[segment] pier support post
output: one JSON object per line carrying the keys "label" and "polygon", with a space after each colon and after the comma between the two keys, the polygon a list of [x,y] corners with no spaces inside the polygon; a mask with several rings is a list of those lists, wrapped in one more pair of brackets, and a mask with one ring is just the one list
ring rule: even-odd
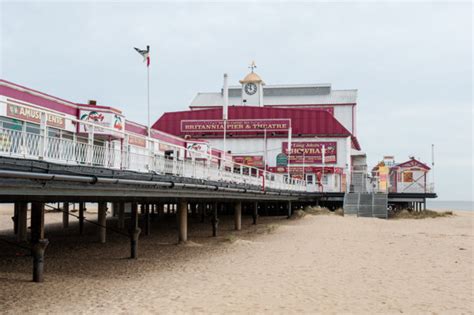
{"label": "pier support post", "polygon": [[11,218],[13,222],[14,234],[16,235],[18,232],[18,210],[19,204],[20,203],[16,202],[14,204],[14,214]]}
{"label": "pier support post", "polygon": [[98,228],[99,243],[105,243],[106,241],[106,223],[107,203],[105,202],[99,202],[98,205],[98,224],[100,225]]}
{"label": "pier support post", "polygon": [[288,210],[287,219],[290,219],[292,214],[292,202],[290,201],[288,201]]}
{"label": "pier support post", "polygon": [[118,207],[118,227],[119,229],[123,229],[124,227],[124,221],[125,203],[123,202],[119,202]]}
{"label": "pier support post", "polygon": [[204,223],[205,219],[206,211],[208,204],[206,203],[199,203],[199,206],[200,218],[201,216],[200,221],[202,223]]}
{"label": "pier support post", "polygon": [[68,202],[64,202],[63,204],[62,221],[64,230],[65,229],[69,228],[69,204]]}
{"label": "pier support post", "polygon": [[47,239],[44,238],[44,203],[34,202],[33,201],[31,211],[31,242],[33,261],[33,282],[43,282],[44,278],[43,276],[44,266],[44,253],[46,248],[49,243]]}
{"label": "pier support post", "polygon": [[135,201],[131,205],[131,216],[129,233],[130,237],[131,250],[131,254],[130,258],[132,259],[136,259],[137,257],[138,241],[140,232],[141,232],[140,228],[138,226],[138,205]]}
{"label": "pier support post", "polygon": [[144,223],[145,235],[150,235],[150,204],[145,204],[144,207]]}
{"label": "pier support post", "polygon": [[242,209],[242,205],[241,201],[239,201],[235,203],[234,208],[234,218],[235,230],[240,231],[241,229],[241,225]]}
{"label": "pier support post", "polygon": [[187,224],[188,206],[187,201],[184,199],[180,199],[178,205],[178,226],[179,228],[178,243],[185,243],[187,240]]}
{"label": "pier support post", "polygon": [[27,208],[28,204],[25,202],[19,202],[18,205],[18,211],[17,215],[18,221],[18,226],[17,241],[20,242],[26,242],[27,240]]}
{"label": "pier support post", "polygon": [[160,218],[164,216],[164,203],[160,202],[156,204],[157,208],[158,218]]}
{"label": "pier support post", "polygon": [[[218,212],[218,204],[216,201],[212,206],[212,210],[213,212],[211,220],[212,228],[212,236],[215,237],[217,236],[218,223],[219,223],[217,212]],[[202,211],[204,210],[203,208]]]}
{"label": "pier support post", "polygon": [[254,202],[253,207],[252,217],[253,221],[253,225],[256,225],[257,224],[258,216],[258,202]]}
{"label": "pier support post", "polygon": [[80,202],[79,205],[79,213],[78,217],[79,223],[79,234],[82,235],[83,235],[84,225],[84,218],[85,204],[84,202]]}
{"label": "pier support post", "polygon": [[426,211],[426,198],[424,198],[423,205],[423,210]]}

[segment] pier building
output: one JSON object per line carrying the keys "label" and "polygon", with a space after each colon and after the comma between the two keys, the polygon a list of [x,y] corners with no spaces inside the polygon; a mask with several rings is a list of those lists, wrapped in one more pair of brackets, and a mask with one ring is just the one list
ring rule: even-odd
{"label": "pier building", "polygon": [[252,70],[236,85],[227,87],[227,78],[221,91],[210,93],[198,93],[189,105],[189,110],[165,113],[154,123],[153,128],[182,138],[206,140],[210,146],[223,150],[236,161],[288,177],[305,180],[309,191],[329,192],[366,191],[366,155],[361,149],[357,136],[357,89],[337,90],[332,88],[331,84],[301,84],[267,85],[251,66]]}

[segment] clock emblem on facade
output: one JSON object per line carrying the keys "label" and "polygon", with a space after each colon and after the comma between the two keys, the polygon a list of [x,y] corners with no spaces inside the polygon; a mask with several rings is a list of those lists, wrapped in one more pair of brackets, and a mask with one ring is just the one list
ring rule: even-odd
{"label": "clock emblem on facade", "polygon": [[247,83],[244,88],[246,93],[246,94],[251,95],[255,94],[257,91],[257,86],[253,83]]}

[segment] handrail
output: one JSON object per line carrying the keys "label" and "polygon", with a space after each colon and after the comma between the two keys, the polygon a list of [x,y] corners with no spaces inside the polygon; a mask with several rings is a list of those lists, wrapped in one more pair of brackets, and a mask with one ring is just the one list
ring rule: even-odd
{"label": "handrail", "polygon": [[[192,150],[152,138],[129,133],[123,132],[125,139],[131,136],[145,140],[146,147],[136,146],[125,141],[104,141],[103,145],[94,144],[94,129],[97,125],[75,119],[70,119],[78,125],[85,124],[91,127],[92,132],[87,133],[87,137],[75,136],[72,140],[63,138],[47,136],[47,128],[40,128],[39,134],[28,132],[24,129],[20,131],[0,127],[0,155],[6,155],[18,157],[42,159],[59,163],[88,165],[143,172],[153,172],[194,178],[258,185],[263,190],[267,187],[276,189],[302,191],[306,190],[304,181],[292,179],[288,183],[282,175],[237,163],[203,152]],[[167,158],[163,151],[157,150],[160,144],[166,144],[167,148],[172,148],[175,156]],[[109,130],[116,135],[117,131],[111,128],[100,126],[100,130]]]}

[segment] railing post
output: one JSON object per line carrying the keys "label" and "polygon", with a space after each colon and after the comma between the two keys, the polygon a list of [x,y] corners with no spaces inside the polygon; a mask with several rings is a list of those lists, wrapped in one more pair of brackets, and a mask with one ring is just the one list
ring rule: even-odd
{"label": "railing post", "polygon": [[40,136],[39,155],[39,159],[43,159],[46,157],[47,149],[47,136],[46,119],[46,115],[43,111],[41,114],[40,131]]}
{"label": "railing post", "polygon": [[91,125],[88,133],[88,137],[87,154],[86,164],[92,165],[94,152],[94,125]]}

